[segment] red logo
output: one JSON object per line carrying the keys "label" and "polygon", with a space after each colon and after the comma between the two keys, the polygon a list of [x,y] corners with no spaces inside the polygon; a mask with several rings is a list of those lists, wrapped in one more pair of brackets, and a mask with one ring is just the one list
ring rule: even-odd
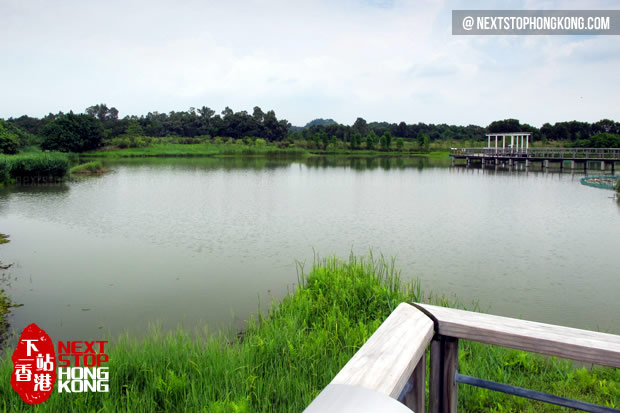
{"label": "red logo", "polygon": [[51,394],[56,380],[56,360],[54,346],[51,339],[46,332],[33,323],[26,327],[22,333],[16,349],[13,354],[12,359],[14,366],[11,382],[12,387],[21,397],[26,403],[35,404],[43,402],[47,400]]}

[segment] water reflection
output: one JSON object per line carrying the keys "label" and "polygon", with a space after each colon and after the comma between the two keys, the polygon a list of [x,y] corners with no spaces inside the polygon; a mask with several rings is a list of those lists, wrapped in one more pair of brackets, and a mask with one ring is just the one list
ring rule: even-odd
{"label": "water reflection", "polygon": [[426,167],[442,167],[450,165],[450,159],[437,159],[420,156],[380,157],[350,157],[328,156],[314,156],[306,159],[302,162],[309,168],[336,168],[340,167],[349,168],[355,170],[371,170],[380,169],[384,170],[414,168],[421,170]]}
{"label": "water reflection", "polygon": [[247,169],[255,170],[285,168],[298,160],[295,158],[281,157],[277,158],[269,157],[221,157],[217,158],[209,157],[169,158],[150,157],[152,158],[126,158],[111,160],[105,160],[104,164],[110,166],[131,166],[145,168],[167,168],[173,170],[199,170],[220,169],[224,170]]}

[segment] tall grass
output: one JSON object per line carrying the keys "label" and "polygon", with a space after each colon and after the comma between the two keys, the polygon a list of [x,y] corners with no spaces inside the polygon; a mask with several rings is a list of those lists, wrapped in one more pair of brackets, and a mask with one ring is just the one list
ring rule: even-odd
{"label": "tall grass", "polygon": [[52,152],[34,152],[14,155],[0,155],[0,178],[2,183],[6,183],[12,181],[16,181],[20,183],[31,183],[55,181],[63,179],[67,175],[69,168],[69,158],[67,154]]}
{"label": "tall grass", "polygon": [[1,156],[0,154],[0,186],[4,185],[5,183],[9,182],[10,178],[11,163],[7,156]]}
{"label": "tall grass", "polygon": [[[180,330],[165,334],[155,328],[142,340],[125,335],[110,344],[110,393],[52,394],[49,400],[38,406],[38,411],[110,411],[300,412],[312,401],[400,302],[423,299],[418,281],[403,281],[391,261],[352,257],[347,261],[331,258],[316,261],[308,275],[301,274],[299,287],[277,304],[273,302],[267,315],[260,311],[250,320],[244,333],[239,336]],[[617,407],[620,394],[618,373],[613,369],[576,370],[569,364],[524,353],[463,342],[459,356],[462,373],[493,379],[499,374],[502,380],[541,390],[555,389],[559,393]],[[552,407],[543,407],[498,393],[489,394],[460,386],[459,405],[463,411],[560,411]],[[0,364],[0,407],[6,410],[26,411],[30,409],[9,386],[12,362],[7,354]]]}

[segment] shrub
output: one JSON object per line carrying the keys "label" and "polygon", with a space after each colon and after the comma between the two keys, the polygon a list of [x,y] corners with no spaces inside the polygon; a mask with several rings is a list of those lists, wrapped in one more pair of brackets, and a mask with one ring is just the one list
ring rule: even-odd
{"label": "shrub", "polygon": [[110,139],[106,141],[106,144],[109,145],[116,146],[122,149],[127,148],[131,145],[131,140],[127,137],[115,137],[117,138]]}
{"label": "shrub", "polygon": [[148,138],[141,136],[136,136],[133,141],[134,147],[136,147],[140,148],[149,146],[149,143]]}
{"label": "shrub", "polygon": [[266,145],[266,141],[264,139],[258,138],[255,142],[256,147],[260,148],[264,148]]}
{"label": "shrub", "polygon": [[597,148],[616,148],[620,147],[620,135],[609,133],[600,133],[585,139],[581,139],[577,141],[572,145],[576,147]]}
{"label": "shrub", "polygon": [[7,128],[6,129],[4,121],[0,121],[0,152],[6,154],[13,154],[17,153],[19,148],[20,144],[19,136]]}
{"label": "shrub", "polygon": [[197,138],[188,137],[184,137],[182,138],[178,138],[177,143],[182,144],[197,144],[201,143],[201,139]]}
{"label": "shrub", "polygon": [[116,146],[122,149],[127,148],[140,148],[149,146],[151,144],[152,138],[141,136],[135,136],[121,135],[118,137],[106,140],[105,143],[107,145]]}
{"label": "shrub", "polygon": [[41,138],[31,133],[25,131],[9,121],[4,121],[0,120],[0,123],[3,128],[4,129],[16,137],[18,141],[19,147],[32,146],[39,146],[41,143]]}

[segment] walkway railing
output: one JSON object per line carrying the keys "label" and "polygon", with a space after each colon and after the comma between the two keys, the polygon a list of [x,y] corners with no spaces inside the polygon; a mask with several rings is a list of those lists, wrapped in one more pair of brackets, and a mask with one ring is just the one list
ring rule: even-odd
{"label": "walkway railing", "polygon": [[[472,385],[571,408],[594,412],[620,412],[614,409],[463,375],[458,373],[458,340],[463,339],[596,364],[620,368],[620,336],[466,311],[423,304],[406,304],[402,303],[394,311],[335,377],[330,384],[308,408],[309,412],[321,411],[325,412],[346,411],[347,403],[353,402],[337,395],[344,388],[363,388],[400,401],[415,412],[425,412],[426,349],[430,345],[429,410],[433,413],[444,412],[457,412],[457,383]],[[374,411],[369,403],[360,409],[358,400],[356,411]],[[396,408],[385,411],[401,411]]]}
{"label": "walkway railing", "polygon": [[451,149],[451,155],[456,156],[495,157],[516,157],[548,159],[564,159],[568,160],[577,159],[599,159],[620,160],[620,148],[523,148],[497,148],[493,147],[489,148],[455,148]]}

